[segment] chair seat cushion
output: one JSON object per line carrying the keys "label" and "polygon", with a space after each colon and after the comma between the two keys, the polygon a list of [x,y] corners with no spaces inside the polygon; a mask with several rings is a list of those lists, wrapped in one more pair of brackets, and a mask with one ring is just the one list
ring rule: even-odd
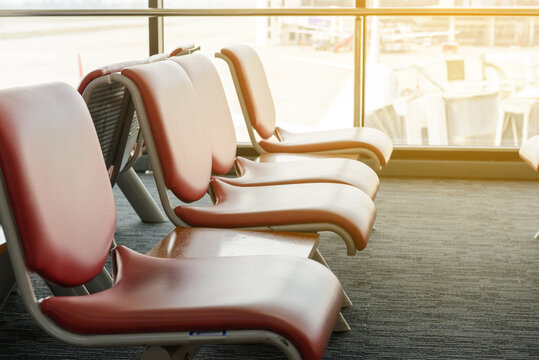
{"label": "chair seat cushion", "polygon": [[41,310],[62,327],[73,332],[85,334],[136,333],[154,332],[258,329],[271,331],[282,335],[294,343],[304,358],[321,358],[342,304],[342,289],[338,280],[327,268],[311,260],[294,257],[261,256],[184,259],[160,259],[139,254],[120,245],[116,250],[117,271],[116,282],[112,288],[92,295],[81,296],[52,297],[41,301]]}
{"label": "chair seat cushion", "polygon": [[539,135],[536,135],[527,140],[522,146],[519,152],[520,157],[535,171],[539,171]]}
{"label": "chair seat cushion", "polygon": [[367,165],[361,162],[346,159],[328,158],[312,158],[306,161],[305,160],[276,163],[265,163],[257,162],[238,157],[235,162],[236,167],[239,177],[235,178],[227,177],[221,177],[219,179],[230,184],[238,186],[253,186],[306,183],[341,183],[354,186],[363,191],[374,200],[379,187],[379,179],[375,172]]}
{"label": "chair seat cushion", "polygon": [[312,152],[341,151],[363,148],[370,150],[378,157],[381,165],[387,165],[392,153],[393,148],[390,140],[388,136],[377,129],[364,127],[359,127],[311,132],[295,133],[287,131],[277,126],[276,133],[281,141],[262,140],[258,143],[267,152],[297,153]]}
{"label": "chair seat cushion", "polygon": [[168,235],[151,249],[146,255],[165,258],[219,257],[224,256],[280,255],[296,256],[308,258],[313,255],[318,243],[318,235],[311,233],[274,232],[253,230],[177,227]]}
{"label": "chair seat cushion", "polygon": [[212,182],[212,187],[216,200],[215,205],[210,207],[182,206],[175,208],[175,213],[191,226],[204,227],[216,227],[233,228],[326,223],[337,225],[346,231],[354,241],[357,249],[361,250],[365,247],[376,216],[375,206],[371,198],[362,191],[350,185],[330,183],[318,183],[247,187],[232,186],[214,178]]}

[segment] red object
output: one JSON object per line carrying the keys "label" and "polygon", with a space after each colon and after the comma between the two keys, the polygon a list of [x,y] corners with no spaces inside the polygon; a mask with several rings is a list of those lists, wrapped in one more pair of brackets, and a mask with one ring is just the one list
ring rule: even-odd
{"label": "red object", "polygon": [[287,153],[304,153],[336,150],[366,148],[374,152],[379,159],[382,166],[387,165],[391,156],[393,148],[390,140],[387,135],[378,129],[367,127],[359,127],[309,132],[295,133],[276,127],[275,131],[281,141],[261,140],[259,143],[262,148],[268,152]]}
{"label": "red object", "polygon": [[[313,224],[328,223],[340,226],[354,239],[356,247],[359,251],[365,247],[376,216],[376,209],[370,197],[357,188],[348,185],[328,183],[282,185],[276,186],[239,187],[229,185],[216,179],[211,183],[216,200],[215,206],[208,207],[180,206],[175,209],[176,214],[191,226],[206,227],[243,227],[298,224]],[[181,66],[172,61],[166,61],[126,68],[121,72],[135,82],[141,93],[163,172],[165,184],[177,197],[184,201],[194,201],[200,199],[207,191],[211,175],[212,157],[209,135],[204,129],[203,113],[194,88],[188,76]]]}
{"label": "red object", "polygon": [[[307,183],[325,183],[329,182],[349,184],[366,192],[373,200],[379,187],[379,180],[375,172],[365,164],[355,160],[334,158],[330,159],[308,154],[265,154],[265,160],[270,156],[278,163],[251,161],[240,157],[236,158],[236,139],[234,125],[224,90],[218,73],[212,62],[205,56],[200,53],[171,59],[181,65],[188,75],[197,93],[206,130],[210,137],[212,157],[212,170],[214,174],[222,175],[227,173],[234,167],[240,177],[229,177],[225,176],[218,178],[230,184],[241,186],[252,186]],[[284,158],[288,160],[279,161]]]}
{"label": "red object", "polygon": [[42,311],[65,329],[81,334],[102,334],[147,332],[262,329],[273,331],[284,336],[294,344],[305,359],[321,359],[335,323],[342,303],[342,289],[336,277],[322,265],[313,261],[297,257],[262,256],[205,258],[175,260],[147,257],[119,245],[115,253],[117,268],[116,283],[111,289],[87,296],[54,297],[43,300],[41,304]]}
{"label": "red object", "polygon": [[234,66],[241,88],[251,123],[261,137],[265,139],[270,138],[274,133],[276,122],[276,117],[274,104],[262,63],[260,59],[253,49],[248,46],[240,45],[231,47],[224,48],[220,51],[231,60]]}
{"label": "red object", "polygon": [[[304,359],[318,359],[322,357],[343,302],[343,290],[337,278],[321,264],[304,258],[291,256],[254,256],[181,259],[161,259],[139,254],[119,245],[113,252],[116,273],[114,285],[109,289],[86,296],[53,296],[39,302],[42,312],[64,329],[76,333],[105,335],[182,331],[194,331],[265,330],[280,334],[294,344]],[[104,265],[115,229],[115,209],[112,191],[88,109],[80,95],[68,84],[54,83],[31,87],[0,90],[0,164],[18,232],[22,243],[27,267],[55,284],[69,287],[83,284],[94,278]]]}
{"label": "red object", "polygon": [[457,53],[458,51],[458,44],[456,43],[443,43],[442,46],[442,52],[445,53]]}
{"label": "red object", "polygon": [[116,218],[114,199],[101,153],[98,140],[89,112],[83,99],[68,85],[59,83],[31,87],[0,90],[0,164],[3,170],[7,189],[26,258],[27,266],[48,280],[63,286],[77,286],[90,280],[100,272],[104,265],[114,233]]}
{"label": "red object", "polygon": [[298,159],[276,163],[272,162],[260,163],[240,157],[235,160],[235,166],[240,177],[218,177],[225,182],[237,186],[251,186],[308,183],[341,183],[351,185],[365,192],[370,198],[374,199],[378,190],[379,184],[378,176],[370,167],[359,161],[348,159],[330,158],[290,155]]}
{"label": "red object", "polygon": [[198,96],[200,106],[199,110],[202,114],[204,122],[204,131],[208,134],[211,143],[212,163],[212,169],[213,173],[221,175],[226,174],[232,169],[236,155],[236,135],[230,110],[220,78],[214,66],[206,56],[199,54],[193,54],[191,55],[178,57],[170,59],[180,65],[188,75]]}
{"label": "red object", "polygon": [[80,78],[82,78],[84,74],[83,70],[81,56],[79,52],[77,55],[78,59],[79,75]]}
{"label": "red object", "polygon": [[212,180],[212,187],[216,201],[216,205],[209,207],[179,206],[175,210],[176,214],[190,225],[200,227],[221,227],[225,228],[244,227],[250,227],[297,224],[316,224],[325,223],[336,224],[345,230],[354,239],[357,250],[365,249],[376,214],[376,208],[370,197],[360,190],[349,185],[326,183],[248,187],[240,187],[227,184],[219,180]]}
{"label": "red object", "polygon": [[[259,144],[267,152],[307,153],[312,152],[322,152],[336,150],[349,150],[352,154],[356,148],[365,148],[374,152],[377,156],[381,166],[386,165],[390,158],[393,149],[391,141],[387,135],[377,129],[364,127],[302,133],[293,134],[277,127],[273,100],[262,63],[256,52],[251,47],[244,45],[236,45],[221,49],[221,53],[229,58],[235,69],[252,126],[263,139]],[[278,137],[278,142],[274,135]]]}
{"label": "red object", "polygon": [[85,76],[81,81],[78,88],[78,92],[81,94],[83,93],[86,87],[90,82],[99,77],[111,74],[115,72],[119,72],[125,68],[131,66],[148,63],[149,62],[149,58],[139,60],[117,63],[108,65],[92,71]]}
{"label": "red object", "polygon": [[199,116],[200,112],[195,92],[187,75],[178,64],[171,61],[167,61],[132,67],[125,69],[121,72],[133,81],[141,92],[163,170],[166,185],[182,201],[191,202],[199,199],[206,194],[208,189],[212,163],[210,144],[202,126],[202,121]]}

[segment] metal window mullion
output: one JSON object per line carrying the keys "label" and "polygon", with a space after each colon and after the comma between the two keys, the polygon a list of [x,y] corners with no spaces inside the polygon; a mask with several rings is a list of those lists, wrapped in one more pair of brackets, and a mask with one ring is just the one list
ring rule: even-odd
{"label": "metal window mullion", "polygon": [[[365,97],[365,64],[366,42],[365,43],[366,35],[366,16],[356,16],[355,21],[355,32],[354,37],[355,41],[354,50],[354,93],[353,100],[354,98],[353,110],[354,108],[353,123],[353,127],[359,127],[364,125]],[[356,0],[356,8],[366,8],[366,0]]]}
{"label": "metal window mullion", "polygon": [[[231,8],[181,9],[167,9],[159,8],[137,9],[14,9],[0,10],[0,17],[30,17],[37,16],[41,17],[90,16],[97,16],[101,17],[110,16],[118,17],[123,16],[131,17],[136,16],[151,17],[188,16],[403,16],[407,17],[414,16],[488,16],[521,16],[528,17],[539,16],[539,7],[510,7],[488,8],[460,8],[453,8],[323,8]],[[163,0],[149,0],[150,2]]]}
{"label": "metal window mullion", "polygon": [[[149,43],[149,56],[156,54],[164,52],[164,20],[162,16],[150,16],[148,19]],[[148,7],[151,9],[164,9],[164,0],[148,0]]]}

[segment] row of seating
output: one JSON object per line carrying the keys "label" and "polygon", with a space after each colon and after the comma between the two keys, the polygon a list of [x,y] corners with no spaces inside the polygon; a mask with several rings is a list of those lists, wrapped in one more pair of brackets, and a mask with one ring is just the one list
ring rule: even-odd
{"label": "row of seating", "polygon": [[[92,127],[98,117],[69,86],[59,83],[0,91],[0,165],[4,192],[0,196],[0,221],[4,226],[19,291],[31,315],[46,332],[70,343],[81,345],[160,345],[145,351],[145,357],[166,353],[181,358],[193,353],[203,343],[266,342],[282,349],[289,358],[321,358],[335,324],[347,328],[339,314],[342,304],[349,304],[337,279],[326,267],[306,259],[310,257],[325,263],[316,249],[318,238],[315,234],[219,229],[225,227],[315,232],[330,229],[343,237],[350,255],[365,247],[375,216],[373,200],[379,185],[377,175],[364,164],[350,160],[297,157],[291,162],[263,163],[236,158],[233,125],[220,80],[210,60],[199,54],[171,58],[167,56],[108,68],[79,87],[89,104],[101,98],[90,88],[122,86],[120,121],[122,128],[112,131],[114,139],[136,137],[138,141],[117,140],[109,157]],[[134,159],[141,146],[138,125],[139,120],[165,212],[174,224],[215,228],[177,228],[144,256],[114,243],[115,213],[110,184],[127,163],[126,151]],[[83,289],[66,293],[87,296],[56,296],[36,301],[28,273],[36,272],[56,288]],[[170,206],[168,188],[182,201],[196,201],[209,190],[215,203],[213,207]],[[102,272],[110,247],[114,266],[114,280],[92,283]],[[240,176],[236,179],[210,176],[227,173],[234,164]],[[342,174],[319,171],[326,166]],[[167,345],[183,345],[172,350]],[[107,104],[115,103],[101,97]]]}

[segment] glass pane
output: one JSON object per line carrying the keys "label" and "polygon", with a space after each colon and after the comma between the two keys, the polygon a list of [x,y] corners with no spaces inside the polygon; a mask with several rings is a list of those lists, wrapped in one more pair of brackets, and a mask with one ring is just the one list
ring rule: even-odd
{"label": "glass pane", "polygon": [[238,44],[245,44],[253,46],[261,57],[275,103],[278,125],[288,130],[310,130],[349,127],[353,126],[353,43],[352,38],[354,21],[352,17],[241,17],[233,18],[165,18],[165,43],[167,52],[182,43],[194,42],[201,47],[201,51],[213,60],[220,73],[235,123],[239,142],[250,142],[228,66],[223,60],[215,59],[214,54],[227,45]]}
{"label": "glass pane", "polygon": [[355,7],[355,0],[229,0],[225,1],[219,0],[164,0],[164,7],[173,9],[186,8],[195,8],[199,9],[210,8],[288,8],[313,7]]}
{"label": "glass pane", "polygon": [[370,17],[368,23],[366,94],[366,125],[381,128],[391,136],[395,144],[446,146],[519,146],[521,140],[538,133],[539,127],[539,19],[532,17]]}
{"label": "glass pane", "polygon": [[77,0],[0,0],[0,9],[123,9],[146,8],[148,7],[148,0],[83,0],[85,1]]}
{"label": "glass pane", "polygon": [[0,58],[0,87],[4,88],[53,81],[63,81],[77,87],[83,75],[99,67],[112,63],[136,59],[148,56],[148,33],[147,18],[93,18],[89,17],[79,18],[48,18],[4,18],[0,24],[2,31],[0,38],[0,47],[2,51]]}
{"label": "glass pane", "polygon": [[528,7],[532,6],[534,7],[539,6],[539,0],[367,0],[367,7],[417,7],[415,8],[424,7],[441,7],[446,8],[455,7],[469,7],[473,8],[484,7],[504,7],[523,6]]}

